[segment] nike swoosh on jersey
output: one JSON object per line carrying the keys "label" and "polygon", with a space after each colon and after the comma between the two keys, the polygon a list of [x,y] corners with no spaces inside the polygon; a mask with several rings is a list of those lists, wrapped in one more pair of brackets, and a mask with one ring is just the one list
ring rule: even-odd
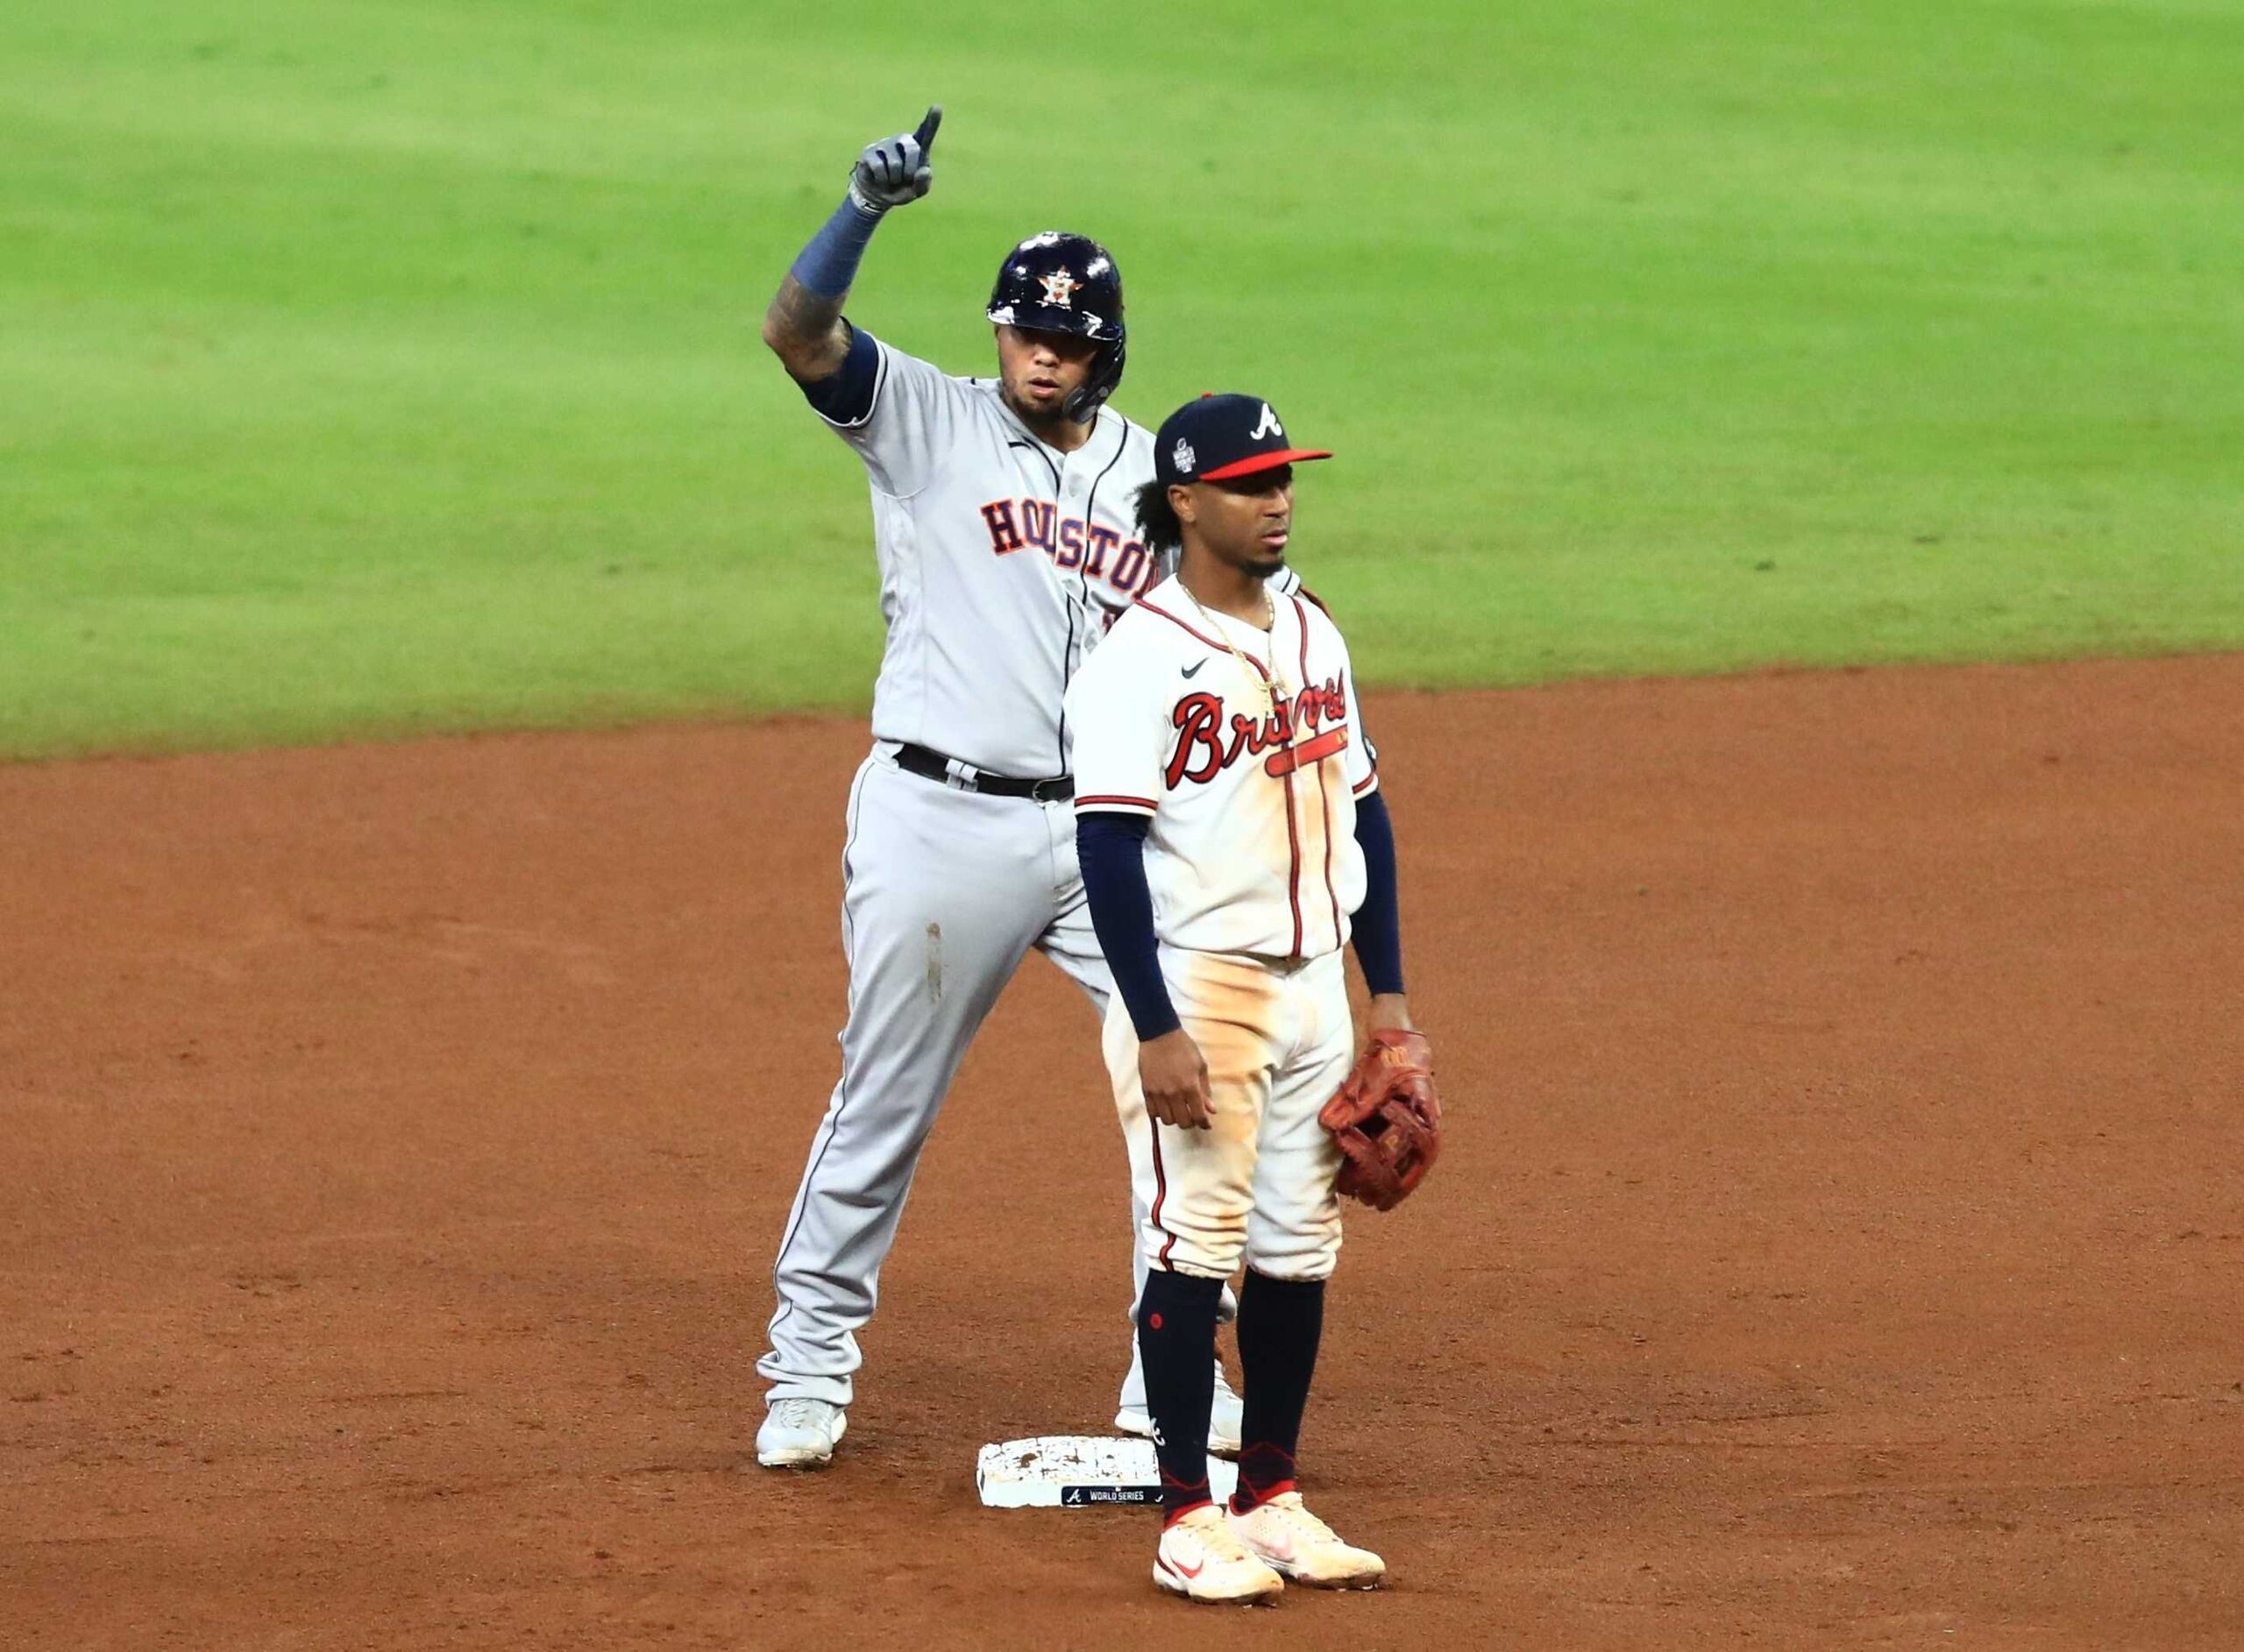
{"label": "nike swoosh on jersey", "polygon": [[1194,677],[1197,673],[1207,662],[1205,656],[1194,664],[1182,670],[1182,674],[1184,677],[1189,678]]}

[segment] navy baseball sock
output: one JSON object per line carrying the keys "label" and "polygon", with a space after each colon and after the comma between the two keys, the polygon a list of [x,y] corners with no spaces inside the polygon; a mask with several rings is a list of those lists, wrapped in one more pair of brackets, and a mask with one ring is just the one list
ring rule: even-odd
{"label": "navy baseball sock", "polygon": [[1244,1407],[1239,1485],[1232,1500],[1232,1508],[1242,1514],[1273,1497],[1295,1488],[1295,1458],[1300,1428],[1321,1339],[1325,1280],[1281,1280],[1248,1269],[1240,1294],[1236,1331],[1244,1378]]}
{"label": "navy baseball sock", "polygon": [[1148,1273],[1137,1314],[1138,1335],[1149,1411],[1154,1423],[1165,1522],[1211,1501],[1207,1476],[1207,1443],[1212,1403],[1215,1329],[1223,1281],[1157,1268]]}

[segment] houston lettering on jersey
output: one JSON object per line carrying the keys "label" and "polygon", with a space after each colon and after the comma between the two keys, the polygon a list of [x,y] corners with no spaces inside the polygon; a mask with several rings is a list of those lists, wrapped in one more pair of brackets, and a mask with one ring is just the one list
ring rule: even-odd
{"label": "houston lettering on jersey", "polygon": [[1158,583],[1161,574],[1158,558],[1148,557],[1141,542],[1126,538],[1115,529],[1073,517],[1060,519],[1053,501],[1025,498],[995,500],[980,507],[980,514],[990,535],[992,552],[1001,557],[1027,548],[1041,549],[1062,571],[1080,569],[1086,578],[1103,580],[1125,599],[1134,598]]}
{"label": "houston lettering on jersey", "polygon": [[[1346,749],[1349,741],[1344,677],[1336,674],[1321,685],[1311,684],[1260,719],[1235,712],[1225,720],[1222,697],[1208,691],[1186,695],[1176,702],[1170,719],[1180,737],[1164,772],[1168,789],[1174,791],[1182,781],[1204,784],[1245,756],[1267,753],[1264,771],[1275,778],[1304,769]],[[1310,737],[1295,744],[1296,731],[1307,732]]]}

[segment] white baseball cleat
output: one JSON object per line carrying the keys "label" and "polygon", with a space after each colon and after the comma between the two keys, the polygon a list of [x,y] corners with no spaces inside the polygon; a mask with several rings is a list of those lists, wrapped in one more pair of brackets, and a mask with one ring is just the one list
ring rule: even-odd
{"label": "white baseball cleat", "polygon": [[1223,1512],[1211,1505],[1195,1509],[1165,1528],[1161,1538],[1153,1570],[1154,1580],[1163,1590],[1203,1603],[1248,1606],[1275,1601],[1284,1587],[1282,1575],[1249,1551]]}
{"label": "white baseball cleat", "polygon": [[[1228,1459],[1236,1457],[1241,1449],[1243,1428],[1243,1398],[1231,1387],[1219,1360],[1216,1365],[1208,1446],[1211,1455]],[[1121,1433],[1147,1439],[1154,1439],[1154,1424],[1148,1411],[1126,1407],[1118,1412],[1113,1425]]]}
{"label": "white baseball cleat", "polygon": [[1250,1553],[1289,1580],[1315,1587],[1339,1589],[1376,1589],[1383,1585],[1385,1564],[1380,1555],[1346,1544],[1322,1521],[1306,1510],[1300,1492],[1289,1491],[1245,1514],[1228,1515],[1230,1527]]}
{"label": "white baseball cleat", "polygon": [[835,1447],[846,1431],[846,1413],[842,1407],[812,1398],[786,1398],[772,1401],[756,1436],[757,1462],[763,1467],[808,1470],[822,1468],[829,1463]]}

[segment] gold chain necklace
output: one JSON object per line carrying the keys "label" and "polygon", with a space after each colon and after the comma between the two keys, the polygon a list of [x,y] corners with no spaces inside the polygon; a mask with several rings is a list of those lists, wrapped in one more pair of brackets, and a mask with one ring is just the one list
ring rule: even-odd
{"label": "gold chain necklace", "polygon": [[1280,678],[1276,662],[1275,601],[1265,585],[1263,592],[1269,617],[1267,635],[1270,637],[1271,667],[1266,673],[1232,641],[1230,635],[1180,578],[1179,584],[1211,631],[1232,655],[1243,674],[1260,690],[1267,713],[1274,713],[1279,698],[1290,697]]}

